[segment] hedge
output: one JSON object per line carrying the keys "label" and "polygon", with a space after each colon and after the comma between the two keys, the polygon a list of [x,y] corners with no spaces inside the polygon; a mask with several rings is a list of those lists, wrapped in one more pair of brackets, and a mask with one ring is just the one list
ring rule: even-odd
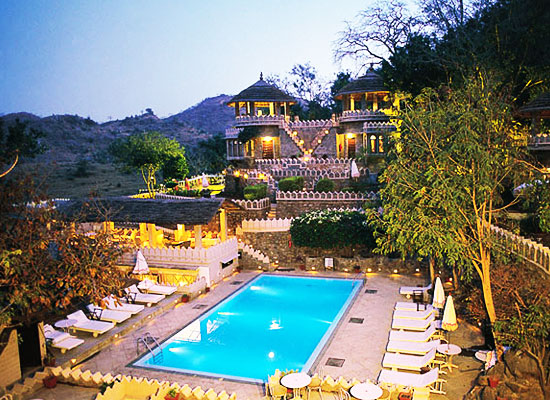
{"label": "hedge", "polygon": [[315,187],[315,191],[320,192],[330,192],[334,191],[335,185],[333,181],[327,178],[322,178],[316,183]]}
{"label": "hedge", "polygon": [[299,191],[303,189],[304,185],[304,178],[300,176],[293,176],[295,177],[290,177],[281,179],[278,183],[278,189],[281,191]]}
{"label": "hedge", "polygon": [[256,185],[250,185],[245,187],[243,191],[244,195],[245,200],[254,200],[261,199],[267,197],[267,185],[265,184],[260,184]]}

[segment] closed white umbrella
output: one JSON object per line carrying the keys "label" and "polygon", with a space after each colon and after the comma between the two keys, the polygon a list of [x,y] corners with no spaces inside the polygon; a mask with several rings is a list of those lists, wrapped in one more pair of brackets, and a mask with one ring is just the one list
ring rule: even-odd
{"label": "closed white umbrella", "polygon": [[147,274],[150,272],[146,261],[144,256],[143,255],[140,250],[138,250],[136,258],[136,263],[132,273],[137,274]]}
{"label": "closed white umbrella", "polygon": [[203,188],[207,188],[209,185],[209,184],[208,180],[206,176],[203,176],[202,179],[202,186]]}
{"label": "closed white umbrella", "polygon": [[439,308],[439,309],[443,308],[443,307],[445,303],[445,296],[444,291],[440,277],[437,277],[435,283],[433,298],[432,304],[434,308]]}
{"label": "closed white umbrella", "polygon": [[[442,329],[450,332],[454,331],[459,327],[457,322],[455,309],[453,300],[451,295],[449,295],[445,304],[441,326]],[[449,343],[450,341],[450,333],[449,335]]]}
{"label": "closed white umbrella", "polygon": [[353,178],[357,178],[360,176],[360,172],[359,171],[356,163],[355,160],[352,160],[351,167],[351,177]]}

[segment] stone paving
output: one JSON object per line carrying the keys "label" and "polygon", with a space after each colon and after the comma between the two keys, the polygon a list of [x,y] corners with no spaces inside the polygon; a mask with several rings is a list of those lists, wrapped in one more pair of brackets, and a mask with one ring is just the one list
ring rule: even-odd
{"label": "stone paving", "polygon": [[[423,283],[422,278],[402,275],[368,274],[366,283],[347,312],[343,317],[333,336],[309,372],[317,372],[330,375],[335,378],[339,377],[377,380],[390,329],[393,309],[395,302],[404,300],[398,293],[398,288],[403,285],[409,286]],[[255,277],[258,273],[247,271],[232,276],[216,285],[209,293],[201,296],[186,304],[173,305],[163,313],[148,319],[146,323],[132,332],[116,340],[90,359],[77,366],[82,370],[99,371],[103,373],[122,374],[176,382],[194,387],[199,385],[205,390],[212,388],[217,391],[225,390],[229,393],[236,392],[238,399],[258,399],[264,396],[264,387],[260,385],[199,376],[137,368],[127,366],[138,357],[136,349],[136,340],[147,331],[162,341],[174,333]],[[454,362],[461,367],[446,376],[450,382],[445,386],[447,396],[432,396],[433,399],[460,399],[469,389],[482,364],[470,357],[455,356]],[[53,395],[58,389],[48,390],[44,389],[29,398],[58,399],[90,399],[90,389],[59,385],[63,390]],[[461,325],[459,330],[453,333],[452,342],[464,347],[479,343],[479,332]],[[329,358],[344,359],[343,365],[339,367],[326,365]],[[354,277],[354,274],[332,273],[332,276]],[[364,319],[362,324],[350,322],[350,318]],[[297,275],[322,275],[319,273],[293,273]],[[208,306],[200,309],[194,308],[199,304]],[[243,282],[235,285],[237,281]]]}

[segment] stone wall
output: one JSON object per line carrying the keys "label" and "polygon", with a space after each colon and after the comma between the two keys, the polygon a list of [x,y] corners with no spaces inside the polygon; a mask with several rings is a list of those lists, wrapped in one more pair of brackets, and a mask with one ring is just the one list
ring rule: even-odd
{"label": "stone wall", "polygon": [[14,328],[9,334],[6,346],[3,349],[0,355],[0,364],[2,372],[0,375],[0,387],[5,387],[12,384],[21,378],[21,371],[17,336],[17,332]]}
{"label": "stone wall", "polygon": [[274,268],[277,264],[282,267],[291,267],[296,268],[300,263],[296,261],[300,252],[295,246],[289,247],[290,239],[290,235],[289,231],[277,231],[273,232],[243,232],[242,241],[248,245],[268,256]]}
{"label": "stone wall", "polygon": [[349,208],[361,208],[365,200],[314,200],[316,201],[308,200],[289,200],[277,199],[277,218],[290,218],[298,216],[306,212],[314,210]]}
{"label": "stone wall", "polygon": [[285,131],[281,129],[279,137],[280,137],[281,155],[282,158],[299,157],[303,155],[302,151],[299,148],[288,135]]}

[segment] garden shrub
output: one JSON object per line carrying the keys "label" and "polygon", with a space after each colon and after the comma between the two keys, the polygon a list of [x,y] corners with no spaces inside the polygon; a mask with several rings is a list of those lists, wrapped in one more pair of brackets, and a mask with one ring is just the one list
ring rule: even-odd
{"label": "garden shrub", "polygon": [[165,187],[168,189],[171,189],[177,186],[178,186],[178,182],[176,181],[168,181],[165,183]]}
{"label": "garden shrub", "polygon": [[335,185],[333,181],[327,178],[322,178],[316,183],[315,187],[315,191],[320,192],[330,192],[334,191]]}
{"label": "garden shrub", "polygon": [[304,178],[300,176],[293,176],[295,177],[290,177],[281,179],[278,183],[278,187],[280,191],[299,191],[303,189],[304,185]]}
{"label": "garden shrub", "polygon": [[245,187],[243,192],[244,194],[244,198],[247,200],[254,200],[261,199],[267,197],[267,185],[265,184],[260,184],[256,185],[250,185]]}
{"label": "garden shrub", "polygon": [[365,214],[357,211],[348,211],[323,210],[319,211],[311,211],[293,219],[290,230],[292,242],[298,246],[329,249],[334,248],[339,248],[356,245],[361,245],[371,249],[376,247],[372,229],[369,225]]}

